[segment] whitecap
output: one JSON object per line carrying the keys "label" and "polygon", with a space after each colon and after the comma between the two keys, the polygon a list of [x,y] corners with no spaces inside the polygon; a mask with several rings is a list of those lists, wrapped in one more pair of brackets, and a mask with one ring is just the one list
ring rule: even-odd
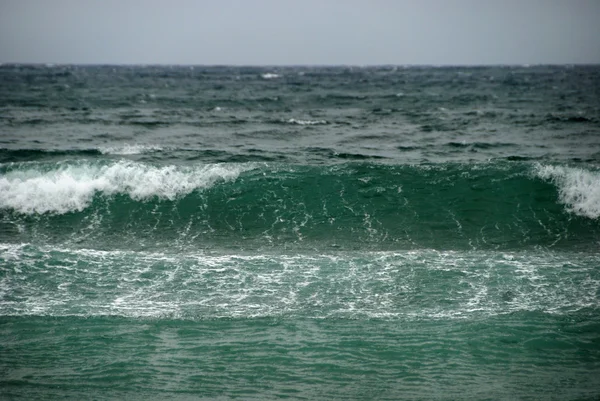
{"label": "whitecap", "polygon": [[291,124],[302,125],[324,125],[328,124],[328,122],[324,120],[299,120],[292,118],[287,121],[287,123]]}
{"label": "whitecap", "polygon": [[538,164],[535,168],[535,173],[539,178],[553,182],[558,188],[560,202],[566,205],[568,211],[577,215],[594,219],[600,218],[600,172],[592,172],[579,168]]}
{"label": "whitecap", "polygon": [[133,144],[129,144],[131,145],[105,147],[101,147],[98,149],[102,154],[123,155],[134,155],[162,151],[163,147],[156,145],[149,145]]}
{"label": "whitecap", "polygon": [[126,194],[132,199],[142,201],[155,197],[172,200],[180,196],[188,194],[195,190],[210,187],[219,181],[236,179],[241,172],[254,168],[253,164],[211,164],[190,168],[171,166],[158,167],[127,161],[120,161],[109,165],[86,164],[60,164],[50,170],[31,168],[24,170],[13,170],[0,177],[0,208],[12,209],[24,214],[51,213],[62,214],[75,211],[81,211],[87,207],[98,192],[104,195]]}

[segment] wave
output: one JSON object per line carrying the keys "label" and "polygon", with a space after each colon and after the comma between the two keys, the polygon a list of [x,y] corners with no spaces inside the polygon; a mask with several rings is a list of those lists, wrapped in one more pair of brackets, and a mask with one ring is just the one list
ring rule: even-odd
{"label": "wave", "polygon": [[101,147],[98,149],[101,154],[118,155],[135,155],[148,153],[159,152],[164,150],[163,146],[155,145],[129,144],[130,145],[118,146],[113,146]]}
{"label": "wave", "polygon": [[83,210],[88,207],[97,193],[107,196],[118,194],[127,194],[132,200],[143,201],[152,197],[173,200],[180,195],[189,193],[196,189],[208,187],[217,181],[234,179],[242,171],[252,166],[231,164],[227,165],[214,164],[191,168],[179,168],[174,166],[158,167],[127,161],[119,161],[111,164],[91,163],[87,162],[27,165],[25,169],[14,166],[8,168],[0,178],[0,208],[11,209],[24,214],[56,213],[61,214]]}
{"label": "wave", "polygon": [[556,184],[558,188],[560,201],[567,206],[568,210],[575,214],[597,220],[600,216],[600,172],[593,172],[585,170],[581,168],[573,168],[561,166],[547,165],[537,164],[535,170],[537,175],[542,178],[549,180]]}
{"label": "wave", "polygon": [[334,149],[330,148],[316,147],[307,147],[300,150],[314,156],[320,156],[327,160],[343,159],[352,160],[384,159],[387,157],[375,155],[363,153],[359,153],[339,152]]}
{"label": "wave", "polygon": [[138,247],[222,247],[239,249],[262,247],[405,249],[510,249],[534,246],[588,248],[600,241],[600,172],[578,168],[515,162],[500,162],[476,164],[396,165],[355,162],[326,166],[299,166],[271,163],[244,163],[208,164],[191,167],[159,166],[128,161],[97,162],[82,161],[50,163],[17,163],[4,166],[0,171],[0,240],[11,242],[49,241],[69,241],[80,244],[102,244],[104,248]]}
{"label": "wave", "polygon": [[491,142],[492,143],[482,142],[468,142],[464,141],[462,142],[448,142],[445,146],[456,148],[462,148],[485,149],[492,149],[508,147],[517,147],[518,145],[513,143]]}
{"label": "wave", "polygon": [[280,77],[280,75],[279,74],[271,73],[264,73],[260,76],[264,79],[275,79]]}
{"label": "wave", "polygon": [[592,123],[597,121],[594,118],[588,117],[582,114],[568,115],[558,115],[553,113],[546,116],[546,121],[551,122],[574,123]]}
{"label": "wave", "polygon": [[117,146],[100,146],[96,148],[72,149],[26,149],[28,148],[14,149],[0,148],[0,163],[9,163],[49,159],[66,158],[89,157],[93,157],[105,155],[135,155],[148,154],[160,152],[168,149],[159,145],[131,144]]}
{"label": "wave", "polygon": [[290,124],[303,125],[324,125],[328,124],[328,122],[324,120],[300,120],[292,118],[286,121]]}
{"label": "wave", "polygon": [[0,163],[9,163],[38,160],[41,158],[58,158],[84,156],[98,156],[102,154],[99,149],[81,149],[59,150],[26,149],[12,149],[0,148]]}

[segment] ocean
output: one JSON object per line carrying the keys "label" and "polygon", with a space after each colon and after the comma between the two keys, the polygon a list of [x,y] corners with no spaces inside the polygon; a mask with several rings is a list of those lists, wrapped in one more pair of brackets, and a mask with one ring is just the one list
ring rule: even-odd
{"label": "ocean", "polygon": [[600,394],[600,66],[402,67],[293,67],[0,65],[0,399],[193,399],[418,400],[598,400]]}

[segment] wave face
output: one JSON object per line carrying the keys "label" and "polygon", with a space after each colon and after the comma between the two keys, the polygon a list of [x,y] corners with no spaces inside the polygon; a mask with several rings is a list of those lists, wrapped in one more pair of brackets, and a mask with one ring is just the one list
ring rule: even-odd
{"label": "wave face", "polygon": [[362,247],[385,250],[431,248],[440,249],[517,249],[534,246],[584,248],[596,243],[600,234],[600,172],[569,167],[524,163],[448,164],[428,165],[386,165],[362,163],[327,166],[294,166],[262,163],[212,164],[193,167],[157,166],[126,161],[107,162],[18,163],[5,167],[0,182],[0,203],[4,241],[27,242],[42,238],[77,241],[85,245],[92,242],[110,248],[143,238],[149,247],[233,247],[258,246],[356,249]]}
{"label": "wave face", "polygon": [[600,399],[600,118],[600,68],[596,66],[399,67],[35,66],[1,64],[0,75],[0,386],[3,399],[116,399],[331,399],[335,400]]}

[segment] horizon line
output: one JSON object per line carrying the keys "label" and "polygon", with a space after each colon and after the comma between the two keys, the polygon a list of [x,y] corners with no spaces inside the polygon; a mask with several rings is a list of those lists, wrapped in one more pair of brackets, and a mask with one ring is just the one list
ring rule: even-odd
{"label": "horizon line", "polygon": [[548,66],[600,66],[600,62],[570,63],[490,63],[470,64],[450,63],[446,64],[430,63],[383,63],[363,64],[337,63],[317,63],[285,64],[273,63],[258,64],[250,63],[246,64],[208,63],[204,64],[200,63],[141,63],[82,62],[80,63],[68,62],[15,62],[11,61],[5,62],[0,62],[0,66],[42,66],[46,67],[63,66],[101,66],[124,67],[251,67],[274,68],[287,68],[342,67],[364,68],[381,67],[399,67],[403,68],[420,67],[525,67]]}

